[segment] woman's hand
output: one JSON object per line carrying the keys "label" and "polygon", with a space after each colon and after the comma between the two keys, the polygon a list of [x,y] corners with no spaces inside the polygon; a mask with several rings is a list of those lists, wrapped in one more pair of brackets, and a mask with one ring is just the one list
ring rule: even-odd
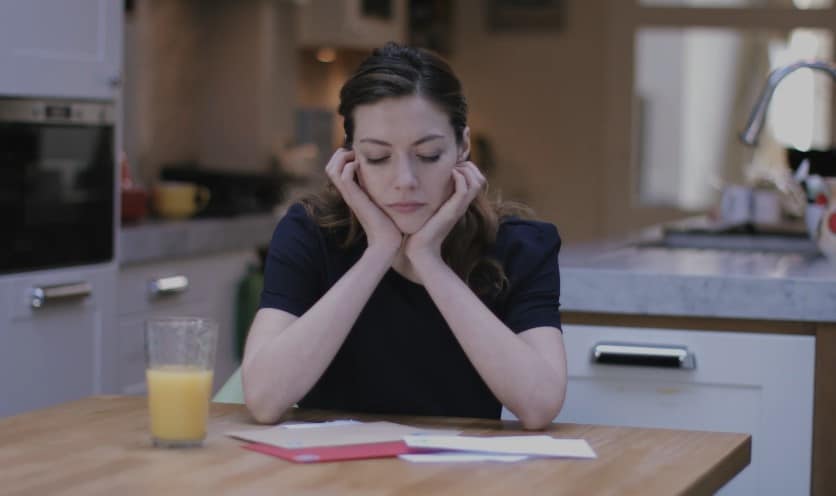
{"label": "woman's hand", "polygon": [[388,215],[375,205],[356,180],[356,170],[359,165],[355,158],[355,152],[341,147],[333,155],[326,167],[326,173],[339,192],[346,203],[353,212],[362,226],[368,241],[369,248],[380,248],[393,255],[398,252],[403,240],[403,235]]}
{"label": "woman's hand", "polygon": [[455,225],[462,217],[471,203],[485,186],[487,180],[475,164],[469,161],[457,163],[452,172],[452,178],[454,182],[454,190],[451,196],[424,225],[421,229],[406,238],[404,248],[405,254],[413,265],[426,261],[441,261],[441,245]]}

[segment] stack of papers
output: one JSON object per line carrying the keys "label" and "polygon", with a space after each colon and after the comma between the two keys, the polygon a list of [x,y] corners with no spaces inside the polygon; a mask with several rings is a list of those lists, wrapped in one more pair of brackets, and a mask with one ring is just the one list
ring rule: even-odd
{"label": "stack of papers", "polygon": [[545,435],[503,436],[495,437],[480,437],[437,435],[408,435],[403,439],[409,448],[417,450],[437,450],[442,452],[426,454],[398,455],[403,459],[419,462],[426,461],[476,461],[481,460],[504,461],[518,461],[532,457],[573,458],[596,458],[596,454],[584,439],[558,439]]}
{"label": "stack of papers", "polygon": [[318,423],[288,423],[265,429],[229,432],[228,436],[251,442],[245,448],[297,462],[316,462],[384,457],[390,457],[412,452],[404,441],[404,437],[410,435],[454,435],[460,431],[433,429],[425,429],[388,422],[377,422],[337,421]]}
{"label": "stack of papers", "polygon": [[265,429],[229,432],[229,436],[250,442],[244,448],[292,461],[304,463],[398,456],[402,459],[413,462],[462,462],[485,461],[514,462],[532,457],[571,458],[596,458],[596,454],[584,439],[557,439],[547,435],[501,436],[485,437],[459,436],[457,431],[434,429],[425,429],[388,422],[374,422],[364,423],[351,420],[342,420],[322,423],[287,423]]}

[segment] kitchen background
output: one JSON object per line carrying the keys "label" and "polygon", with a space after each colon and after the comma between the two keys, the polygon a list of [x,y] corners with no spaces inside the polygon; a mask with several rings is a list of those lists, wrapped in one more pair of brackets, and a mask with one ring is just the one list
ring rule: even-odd
{"label": "kitchen background", "polygon": [[[492,191],[532,205],[539,216],[558,225],[564,242],[560,260],[564,338],[569,356],[569,397],[559,420],[753,433],[752,464],[723,489],[725,494],[831,494],[836,484],[836,364],[836,266],[821,253],[836,254],[836,226],[825,244],[812,242],[804,225],[805,201],[795,202],[787,155],[825,158],[808,171],[833,176],[836,103],[827,73],[797,70],[778,85],[757,147],[743,145],[737,137],[771,70],[800,59],[834,60],[836,9],[833,0],[76,0],[47,2],[0,1],[0,221],[13,236],[0,246],[0,417],[100,393],[145,393],[144,322],[163,315],[200,315],[222,323],[213,390],[219,390],[239,365],[243,340],[260,291],[261,258],[279,216],[293,198],[321,184],[321,170],[343,133],[335,111],[340,85],[372,47],[394,40],[432,47],[446,55],[462,80],[470,106],[474,160],[486,170]],[[741,185],[781,200],[784,212],[760,226],[743,222],[743,232],[716,230],[728,199],[753,199]],[[589,350],[609,340],[662,348],[689,357],[677,367],[658,368],[640,360],[624,366],[599,364]],[[194,189],[162,188],[172,180],[196,183]],[[171,211],[199,197],[203,205]],[[743,209],[742,216],[774,214]]]}
{"label": "kitchen background", "polygon": [[[781,146],[827,146],[832,134],[831,86],[826,74],[796,74],[783,88],[770,112],[772,122],[782,126],[770,154],[764,145],[759,155],[735,141],[769,69],[796,58],[831,58],[833,38],[828,16],[813,8],[829,6],[828,0],[792,1],[649,1],[645,2],[569,1],[540,2],[540,11],[553,14],[551,22],[534,23],[524,16],[509,26],[493,26],[490,15],[512,2],[469,0],[454,2],[393,2],[392,18],[379,29],[368,29],[379,21],[351,18],[349,6],[359,2],[162,1],[138,1],[125,20],[125,146],[144,183],[152,183],[162,163],[192,160],[212,168],[260,171],[300,136],[300,114],[322,109],[326,119],[336,106],[340,84],[369,49],[388,40],[421,40],[430,31],[463,80],[470,104],[472,129],[490,149],[491,187],[507,198],[529,202],[542,217],[557,224],[568,243],[621,234],[641,226],[709,209],[716,201],[725,182],[743,182],[745,168],[754,162],[784,165]],[[432,29],[407,23],[422,8],[432,12]],[[787,17],[758,15],[764,6],[795,7]],[[316,51],[324,46],[334,50],[334,62],[317,62]],[[334,117],[332,146],[339,143],[339,121]],[[769,143],[775,134],[771,126],[763,135]]]}

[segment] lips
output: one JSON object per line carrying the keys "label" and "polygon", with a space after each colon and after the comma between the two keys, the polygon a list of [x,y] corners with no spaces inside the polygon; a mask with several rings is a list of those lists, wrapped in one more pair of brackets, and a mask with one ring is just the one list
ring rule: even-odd
{"label": "lips", "polygon": [[400,213],[411,213],[421,208],[426,205],[425,203],[415,202],[398,202],[387,205],[388,207]]}

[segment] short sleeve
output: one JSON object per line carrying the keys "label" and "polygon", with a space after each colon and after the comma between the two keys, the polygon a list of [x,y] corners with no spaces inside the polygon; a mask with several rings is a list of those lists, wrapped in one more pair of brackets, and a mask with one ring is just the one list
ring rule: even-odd
{"label": "short sleeve", "polygon": [[286,214],[279,222],[273,233],[265,263],[264,280],[264,287],[261,295],[260,308],[277,308],[301,317],[321,296],[322,276],[324,270],[322,236],[319,228],[309,216],[301,204],[294,204],[288,210]]}
{"label": "short sleeve", "polygon": [[548,326],[560,329],[561,324],[559,308],[560,284],[558,257],[561,241],[557,230],[554,225],[542,222],[513,220],[503,224],[497,241],[502,243],[500,255],[509,281],[509,291],[504,306],[504,323],[516,334],[532,328]]}

